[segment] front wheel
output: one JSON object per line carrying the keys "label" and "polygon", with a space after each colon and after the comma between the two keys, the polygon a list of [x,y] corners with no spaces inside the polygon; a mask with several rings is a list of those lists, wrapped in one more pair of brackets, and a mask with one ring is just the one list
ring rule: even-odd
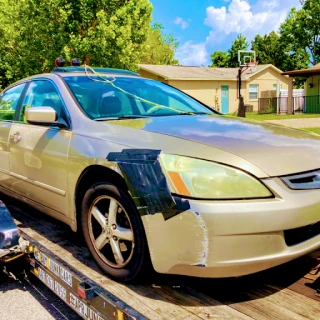
{"label": "front wheel", "polygon": [[143,226],[139,213],[126,192],[117,186],[109,183],[96,183],[89,188],[85,194],[82,203],[81,221],[84,237],[90,252],[97,263],[102,269],[106,273],[111,277],[119,281],[126,282],[132,281],[137,279],[148,265],[149,258],[148,248]]}

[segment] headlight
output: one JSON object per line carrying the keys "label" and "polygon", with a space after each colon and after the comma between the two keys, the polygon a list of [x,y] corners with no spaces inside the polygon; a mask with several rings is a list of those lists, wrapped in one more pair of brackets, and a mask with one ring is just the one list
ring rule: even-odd
{"label": "headlight", "polygon": [[271,192],[258,180],[242,171],[234,168],[212,162],[187,157],[165,154],[161,154],[160,160],[168,181],[172,193],[189,197],[207,199],[239,199],[264,198],[272,196]]}

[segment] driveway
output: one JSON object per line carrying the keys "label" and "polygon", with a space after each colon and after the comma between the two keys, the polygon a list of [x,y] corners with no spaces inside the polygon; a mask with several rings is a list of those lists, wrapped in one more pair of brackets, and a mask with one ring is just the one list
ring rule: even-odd
{"label": "driveway", "polygon": [[5,278],[0,280],[0,320],[28,320],[32,319],[45,320],[78,320],[82,319],[78,315],[43,284],[33,276],[31,276],[27,279],[9,279],[0,274]]}
{"label": "driveway", "polygon": [[295,128],[305,128],[320,127],[320,118],[302,118],[298,119],[294,119],[276,120],[267,120],[263,122],[269,123],[282,125]]}

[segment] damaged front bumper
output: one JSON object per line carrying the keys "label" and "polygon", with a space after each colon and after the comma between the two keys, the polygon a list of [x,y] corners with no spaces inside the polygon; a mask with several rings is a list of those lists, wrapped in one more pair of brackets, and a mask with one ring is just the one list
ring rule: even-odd
{"label": "damaged front bumper", "polygon": [[277,197],[271,199],[232,201],[209,201],[189,200],[190,209],[166,220],[161,213],[142,216],[150,251],[151,259],[155,270],[160,273],[179,274],[201,277],[228,277],[239,276],[258,272],[291,260],[320,248],[320,190],[291,190],[279,179],[269,179],[264,181]]}
{"label": "damaged front bumper", "polygon": [[18,229],[9,211],[2,201],[0,201],[0,262],[5,263],[13,260],[23,255],[28,244],[27,242],[20,237]]}

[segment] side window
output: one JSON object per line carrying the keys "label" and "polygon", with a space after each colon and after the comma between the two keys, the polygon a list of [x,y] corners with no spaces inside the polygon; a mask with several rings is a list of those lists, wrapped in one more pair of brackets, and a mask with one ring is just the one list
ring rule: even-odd
{"label": "side window", "polygon": [[0,97],[0,120],[14,120],[15,111],[19,101],[20,97],[25,86],[25,83],[16,86],[5,91]]}
{"label": "side window", "polygon": [[62,102],[60,97],[57,92],[55,87],[51,82],[44,80],[38,80],[31,82],[25,96],[22,106],[20,114],[20,121],[25,122],[25,112],[28,108],[33,107],[52,107],[57,113],[58,118],[64,118],[65,120],[65,115]]}

